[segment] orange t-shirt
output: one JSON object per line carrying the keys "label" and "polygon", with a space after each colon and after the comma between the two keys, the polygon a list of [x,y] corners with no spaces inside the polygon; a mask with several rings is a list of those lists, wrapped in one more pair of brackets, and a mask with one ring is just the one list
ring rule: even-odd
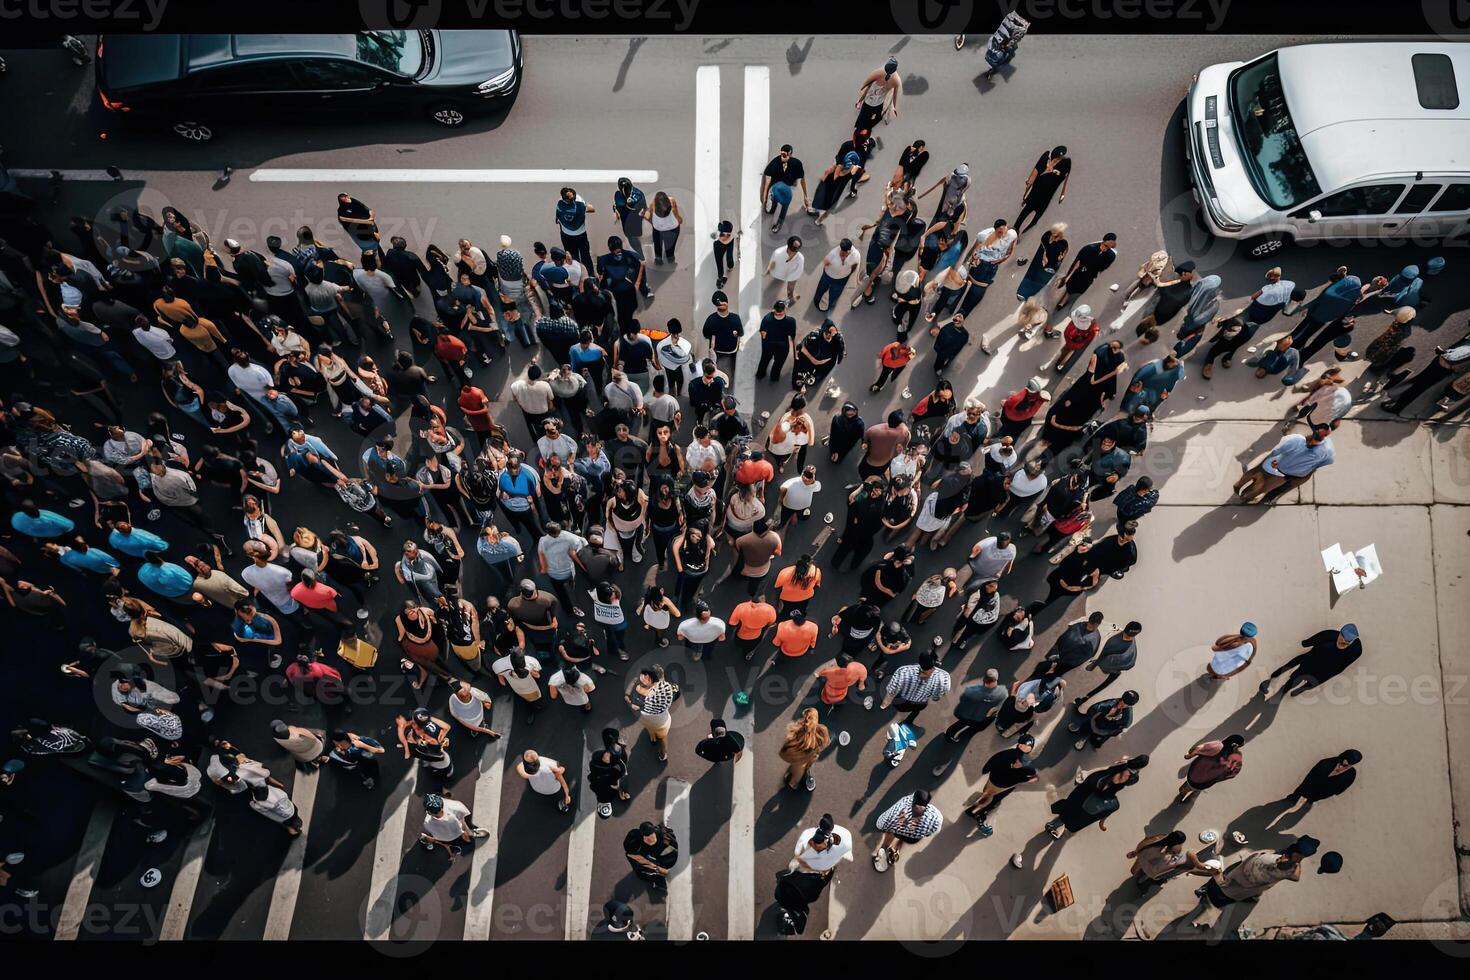
{"label": "orange t-shirt", "polygon": [[912,358],[907,344],[896,341],[885,346],[880,353],[880,361],[883,366],[891,368],[903,368]]}
{"label": "orange t-shirt", "polygon": [[835,664],[820,671],[819,676],[823,678],[825,683],[821,693],[821,699],[824,703],[835,704],[844,700],[851,687],[866,680],[868,673],[867,668],[855,659],[845,668]]}
{"label": "orange t-shirt", "polygon": [[780,599],[785,602],[797,602],[811,599],[822,580],[822,574],[819,567],[814,567],[814,573],[806,586],[794,585],[795,565],[791,565],[778,572],[774,584],[780,590],[779,595]]}
{"label": "orange t-shirt", "polygon": [[793,621],[789,619],[782,622],[775,631],[774,644],[785,656],[798,657],[810,651],[816,645],[818,637],[818,628],[816,622],[808,621],[799,626]]}
{"label": "orange t-shirt", "polygon": [[764,630],[776,621],[777,615],[775,608],[767,602],[755,600],[748,600],[737,605],[727,620],[727,624],[737,627],[737,638],[750,640],[758,638]]}

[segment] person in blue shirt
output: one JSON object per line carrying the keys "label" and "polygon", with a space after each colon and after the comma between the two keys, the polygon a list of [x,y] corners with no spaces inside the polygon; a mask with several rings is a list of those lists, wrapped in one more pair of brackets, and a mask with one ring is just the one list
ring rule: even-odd
{"label": "person in blue shirt", "polygon": [[108,538],[109,547],[130,557],[142,558],[149,552],[166,552],[169,548],[169,543],[161,537],[146,530],[133,527],[128,521],[117,521],[113,525]]}
{"label": "person in blue shirt", "polygon": [[[629,249],[641,259],[646,258],[641,242],[644,231],[644,216],[648,209],[648,202],[644,192],[632,184],[629,178],[623,177],[618,180],[613,202],[613,209],[619,219]],[[648,296],[646,282],[643,286],[643,295]]]}
{"label": "person in blue shirt", "polygon": [[573,187],[561,187],[555,210],[555,217],[564,251],[589,268],[592,263],[586,225],[586,215],[597,212],[595,208],[586,204]]}
{"label": "person in blue shirt", "polygon": [[512,451],[507,457],[507,462],[498,479],[498,489],[501,506],[508,519],[517,529],[529,531],[535,539],[542,534],[539,518],[540,481],[536,473],[530,468],[523,465],[519,451]]}
{"label": "person in blue shirt", "polygon": [[184,567],[164,560],[160,552],[150,551],[144,554],[144,564],[139,567],[137,574],[140,582],[156,594],[182,604],[191,604],[197,601],[193,588],[194,574]]}
{"label": "person in blue shirt", "polygon": [[608,290],[616,306],[618,323],[625,326],[633,321],[638,308],[637,297],[641,293],[646,300],[652,300],[655,295],[646,286],[644,264],[636,253],[625,248],[623,241],[619,236],[610,236],[607,241],[609,252],[598,257],[596,270],[604,289]]}
{"label": "person in blue shirt", "polygon": [[17,511],[12,514],[11,525],[14,530],[37,539],[55,538],[72,531],[75,527],[74,522],[65,516],[52,511],[39,508],[32,500],[26,499],[21,502]]}
{"label": "person in blue shirt", "polygon": [[80,571],[109,576],[116,573],[120,566],[119,559],[102,549],[89,547],[83,538],[79,536],[74,539],[74,546],[63,545],[55,542],[47,542],[42,545],[42,553],[58,559],[64,566]]}
{"label": "person in blue shirt", "polygon": [[1254,466],[1247,468],[1233,489],[1243,503],[1250,504],[1259,500],[1268,503],[1308,481],[1317,470],[1334,462],[1335,452],[1330,436],[1330,426],[1323,425],[1314,428],[1310,435],[1293,434],[1285,437]]}
{"label": "person in blue shirt", "polygon": [[[235,615],[231,627],[234,636],[242,642],[249,643],[258,643],[266,646],[275,647],[281,645],[281,632],[279,624],[275,618],[260,611],[250,599],[241,599],[235,605]],[[274,667],[278,664],[277,657],[272,657]]]}
{"label": "person in blue shirt", "polygon": [[1183,362],[1176,355],[1170,354],[1161,359],[1155,359],[1143,365],[1134,375],[1130,384],[1141,383],[1145,392],[1150,394],[1144,401],[1152,401],[1151,408],[1168,399],[1173,389],[1185,376]]}

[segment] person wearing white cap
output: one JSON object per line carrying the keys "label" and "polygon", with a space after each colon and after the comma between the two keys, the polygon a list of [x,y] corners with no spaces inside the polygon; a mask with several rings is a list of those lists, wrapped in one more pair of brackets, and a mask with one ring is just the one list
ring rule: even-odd
{"label": "person wearing white cap", "polygon": [[971,183],[970,169],[967,163],[962,163],[955,168],[918,196],[916,200],[921,199],[937,189],[943,188],[934,217],[930,220],[928,230],[931,234],[941,230],[937,226],[942,220],[948,228],[956,227],[966,208],[966,192]]}
{"label": "person wearing white cap", "polygon": [[1213,680],[1224,680],[1241,672],[1250,664],[1259,649],[1257,625],[1252,622],[1244,622],[1237,633],[1221,635],[1212,645],[1212,655],[1206,667],[1206,678]]}
{"label": "person wearing white cap", "polygon": [[1275,670],[1259,685],[1258,692],[1264,698],[1270,698],[1271,681],[1287,671],[1292,671],[1286,682],[1276,693],[1294,697],[1321,685],[1344,671],[1362,656],[1363,646],[1356,624],[1349,623],[1336,630],[1319,631],[1300,642],[1305,651],[1290,659]]}

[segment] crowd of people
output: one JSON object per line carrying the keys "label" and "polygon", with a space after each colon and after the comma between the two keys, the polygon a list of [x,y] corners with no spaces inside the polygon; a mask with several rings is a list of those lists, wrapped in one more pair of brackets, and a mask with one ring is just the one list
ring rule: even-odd
{"label": "crowd of people", "polygon": [[[455,774],[450,741],[500,737],[489,721],[495,693],[507,687],[527,724],[579,725],[597,702],[622,698],[649,738],[650,760],[639,762],[621,727],[603,729],[589,758],[560,762],[528,748],[513,770],[562,813],[574,809],[572,782],[584,778],[604,819],[627,807],[629,770],[689,750],[716,764],[740,758],[745,740],[718,719],[697,747],[670,744],[681,692],[668,668],[680,659],[733,658],[811,675],[821,690],[795,708],[780,751],[786,790],[814,792],[832,713],[853,702],[887,712],[905,729],[956,687],[950,671],[970,652],[997,664],[960,692],[945,737],[958,744],[994,726],[1000,737],[967,813],[988,837],[1005,796],[1039,777],[1032,755],[1047,714],[1060,705],[1076,752],[1096,753],[1153,706],[1122,678],[1136,665],[1148,611],[1111,628],[1100,610],[1069,625],[1029,672],[997,653],[1030,655],[1050,614],[1129,572],[1151,548],[1146,520],[1161,498],[1152,478],[1130,472],[1192,372],[1204,383],[1254,343],[1254,374],[1296,386],[1330,348],[1330,364],[1302,387],[1278,442],[1235,485],[1241,504],[1271,503],[1335,460],[1332,438],[1353,402],[1338,363],[1366,357],[1398,413],[1435,390],[1446,415],[1470,405],[1470,343],[1441,349],[1416,373],[1417,317],[1442,258],[1365,280],[1342,267],[1316,295],[1271,268],[1240,313],[1222,312],[1222,280],[1159,250],[1141,265],[1107,331],[1086,300],[1119,257],[1118,236],[1105,232],[1073,249],[1067,223],[1041,219],[1065,198],[1075,171],[1067,147],[1044,148],[1022,184],[1016,218],[976,216],[965,162],[924,186],[929,152],[916,138],[879,170],[876,129],[897,117],[902,79],[894,58],[861,81],[854,129],[808,190],[804,164],[786,144],[762,174],[760,197],[779,234],[797,195],[816,225],[867,186],[878,214],[823,255],[809,301],[825,317],[808,331],[798,325],[808,265],[801,236],[791,234],[763,268],[776,296],[757,328],[747,328],[723,287],[740,258],[734,224],[720,221],[713,242],[718,288],[698,331],[646,319],[654,269],[682,261],[680,202],[620,180],[609,204],[616,231],[594,257],[591,203],[567,186],[554,199],[555,244],[440,247],[380,236],[373,207],[343,192],[337,214],[352,249],[327,247],[312,227],[254,249],[227,238],[219,251],[181,210],[118,210],[33,244],[0,243],[0,447],[10,537],[0,549],[0,588],[10,609],[55,629],[63,672],[109,693],[95,717],[56,716],[39,700],[16,736],[22,754],[79,757],[140,803],[152,840],[234,795],[294,836],[302,824],[284,784],[230,741],[229,687],[245,674],[279,676],[295,695],[289,706],[322,705],[326,728],[275,718],[268,734],[299,765],[336,767],[373,789],[387,745],[351,725],[358,680],[401,669],[413,689],[443,700],[399,715],[395,746],[445,783]],[[1147,837],[1126,855],[1141,887],[1184,873],[1206,877],[1200,902],[1222,907],[1299,876],[1316,840],[1248,854],[1229,867],[1191,851],[1180,831]],[[869,398],[818,416],[832,369],[852,353],[839,321],[842,302],[890,305],[894,336],[879,349]],[[792,933],[856,839],[827,816],[801,834],[776,896]],[[1105,823],[1150,760],[1127,756],[1083,774],[1042,831],[1057,839]],[[985,400],[957,392],[954,365],[1040,331],[1057,342],[1029,383]],[[879,873],[944,825],[930,790],[918,789],[875,814]],[[1352,624],[1307,638],[1278,697],[1323,684],[1363,652]],[[423,846],[456,854],[485,838],[465,804],[437,791],[424,796]],[[1247,740],[1236,734],[1194,746],[1177,805],[1240,772]],[[661,889],[679,846],[667,826],[642,821],[624,843],[634,873]],[[974,338],[968,326],[1007,263],[1027,266],[1008,325]],[[732,380],[745,341],[760,345],[756,381],[791,385],[765,419],[735,398]],[[1216,640],[1202,676],[1218,685],[1247,667],[1261,646],[1250,622]],[[1361,755],[1350,749],[1313,767],[1291,804],[1343,792]],[[926,361],[933,374],[888,411],[878,396]],[[1045,595],[1013,594],[1014,570],[1049,562]],[[1356,353],[1356,317],[1387,310],[1393,323]],[[666,649],[612,692],[610,664]],[[116,622],[114,648],[77,635],[83,624]],[[500,359],[513,358],[504,392],[479,380]],[[289,497],[322,523],[278,522]],[[842,606],[831,618],[811,611],[814,596],[834,591]],[[915,645],[917,626],[939,616],[940,637]],[[944,552],[945,568],[915,574],[924,552]],[[828,556],[811,539],[824,523],[836,531]]]}

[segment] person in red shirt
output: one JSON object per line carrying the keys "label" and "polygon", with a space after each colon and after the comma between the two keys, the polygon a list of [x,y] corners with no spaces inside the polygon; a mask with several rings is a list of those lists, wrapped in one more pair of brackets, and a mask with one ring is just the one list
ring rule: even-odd
{"label": "person in red shirt", "polygon": [[735,478],[737,483],[745,485],[756,485],[758,495],[762,492],[764,483],[774,479],[775,473],[773,465],[764,457],[764,453],[759,450],[751,450],[748,456],[737,464],[735,472]]}
{"label": "person in red shirt", "polygon": [[815,676],[824,682],[820,697],[823,703],[832,706],[840,704],[847,698],[849,689],[855,684],[860,692],[865,690],[865,683],[868,676],[867,668],[847,653],[839,653],[834,662],[827,665],[817,671]]}
{"label": "person in red shirt", "polygon": [[435,333],[434,346],[435,355],[442,363],[446,376],[459,376],[467,382],[472,376],[472,372],[466,365],[468,347],[462,340],[450,332],[444,324],[436,322],[434,326]]}
{"label": "person in red shirt", "polygon": [[735,645],[747,661],[751,660],[759,643],[767,628],[776,622],[777,615],[775,607],[759,595],[738,604],[727,618],[727,625],[736,628]]}
{"label": "person in red shirt", "polygon": [[324,662],[313,658],[310,654],[303,652],[297,655],[295,661],[284,673],[288,682],[305,697],[311,697],[325,705],[340,704],[344,685],[341,673]]}
{"label": "person in red shirt", "polygon": [[1050,393],[1044,390],[1045,380],[1039,377],[1033,377],[1026,386],[1008,395],[1003,401],[1001,407],[1001,421],[996,438],[1011,436],[1014,442],[1019,444],[1021,435],[1030,425],[1033,419],[1051,398]]}
{"label": "person in red shirt", "polygon": [[337,601],[339,592],[319,580],[317,571],[308,568],[301,571],[299,581],[290,589],[290,596],[303,606],[342,629],[348,629],[352,625],[348,619],[339,612]]}
{"label": "person in red shirt", "polygon": [[469,429],[474,432],[482,452],[494,429],[490,400],[482,389],[466,382],[462,387],[457,401]]}
{"label": "person in red shirt", "polygon": [[1099,334],[1099,324],[1087,305],[1081,304],[1074,309],[1063,331],[1063,344],[1055,363],[1055,370],[1059,373],[1065,373],[1081,353],[1090,346]]}
{"label": "person in red shirt", "polygon": [[877,394],[883,389],[889,380],[896,378],[907,364],[917,355],[917,349],[901,341],[893,341],[883,347],[878,356],[880,371],[877,379],[870,387],[870,392]]}

